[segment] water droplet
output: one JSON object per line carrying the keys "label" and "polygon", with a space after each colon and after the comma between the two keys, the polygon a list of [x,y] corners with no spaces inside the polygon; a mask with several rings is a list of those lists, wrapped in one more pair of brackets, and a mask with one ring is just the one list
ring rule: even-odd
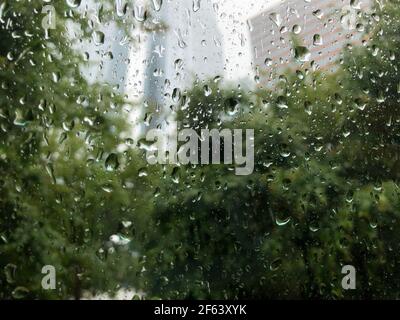
{"label": "water droplet", "polygon": [[320,227],[317,225],[310,225],[309,228],[310,231],[314,233],[318,231],[319,231]]}
{"label": "water droplet", "polygon": [[135,18],[138,22],[142,22],[146,20],[147,14],[147,13],[144,7],[140,5],[138,5],[134,7],[134,16]]}
{"label": "water droplet", "polygon": [[311,54],[307,47],[301,46],[297,46],[294,51],[295,59],[300,62],[306,62],[310,60]]}
{"label": "water droplet", "polygon": [[346,138],[349,136],[350,136],[351,132],[349,131],[345,131],[347,132],[343,132],[343,137]]}
{"label": "water droplet", "polygon": [[336,102],[338,105],[342,105],[343,104],[343,100],[340,94],[336,93],[335,92],[334,98]]}
{"label": "water droplet", "polygon": [[152,0],[153,7],[155,11],[160,11],[160,10],[162,6],[163,0]]}
{"label": "water droplet", "polygon": [[73,130],[73,129],[75,125],[75,123],[73,119],[72,121],[68,122],[66,121],[62,123],[62,126],[64,130],[68,132],[69,131]]}
{"label": "water droplet", "polygon": [[186,48],[187,45],[183,38],[182,33],[180,29],[178,29],[175,33],[178,39],[178,46],[183,49]]}
{"label": "water droplet", "polygon": [[172,98],[173,102],[178,103],[180,101],[181,97],[181,92],[179,88],[174,88],[172,95]]}
{"label": "water droplet", "polygon": [[300,34],[302,30],[301,26],[296,24],[296,25],[293,26],[292,31],[294,34]]}
{"label": "water droplet", "polygon": [[98,46],[104,44],[105,38],[105,34],[103,32],[99,31],[94,31],[92,35],[92,38],[95,44],[96,45]]}
{"label": "water droplet", "polygon": [[175,167],[172,172],[171,178],[172,176],[172,181],[177,184],[179,183],[180,177],[180,169],[179,167]]}
{"label": "water droplet", "polygon": [[270,265],[270,269],[271,271],[275,271],[279,269],[282,264],[282,260],[280,258],[276,258]]}
{"label": "water droplet", "polygon": [[250,32],[252,32],[254,29],[253,25],[250,19],[245,22],[247,22],[247,26]]}
{"label": "water droplet", "polygon": [[196,12],[200,9],[201,0],[193,0],[193,11]]}
{"label": "water droplet", "polygon": [[291,221],[291,217],[288,217],[284,219],[281,219],[277,217],[275,220],[276,224],[279,226],[284,226],[290,222]]}
{"label": "water droplet", "polygon": [[381,104],[385,102],[386,100],[386,98],[383,92],[381,90],[378,94],[378,96],[376,100],[379,104]]}
{"label": "water droplet", "polygon": [[269,15],[270,20],[278,27],[280,27],[282,23],[282,19],[279,13],[274,12]]}
{"label": "water droplet", "polygon": [[137,144],[139,148],[139,149],[147,151],[155,151],[156,149],[156,148],[153,143],[148,141],[145,139],[140,139]]}
{"label": "water droplet", "polygon": [[229,98],[231,99],[227,99],[226,104],[226,110],[228,115],[233,116],[237,113],[238,113],[239,109],[239,100],[238,100],[234,98]]}
{"label": "water droplet", "polygon": [[110,184],[105,184],[101,186],[101,188],[104,192],[108,193],[112,193],[113,191],[113,186]]}
{"label": "water droplet", "polygon": [[322,19],[324,14],[323,14],[322,10],[319,9],[315,11],[314,10],[313,15],[319,19]]}
{"label": "water droplet", "polygon": [[130,221],[122,221],[121,223],[124,228],[128,228],[132,226],[132,222]]}
{"label": "water droplet", "polygon": [[58,83],[61,77],[61,76],[60,72],[53,72],[52,75],[52,79],[54,83]]}
{"label": "water droplet", "polygon": [[350,3],[350,4],[353,9],[360,10],[361,8],[361,4],[359,0],[351,0]]}
{"label": "water droplet", "polygon": [[144,177],[148,176],[148,173],[147,168],[144,167],[138,170],[138,176],[140,177]]}
{"label": "water droplet", "polygon": [[105,167],[107,171],[112,171],[117,170],[119,166],[119,162],[118,157],[115,153],[110,153],[105,162]]}
{"label": "water droplet", "polygon": [[14,59],[14,54],[12,52],[8,52],[7,54],[7,58],[9,61],[13,61],[15,58]]}
{"label": "water droplet", "polygon": [[174,63],[175,70],[177,71],[182,69],[183,65],[184,64],[182,59],[176,59]]}
{"label": "water droplet", "polygon": [[204,95],[207,97],[211,95],[212,93],[212,89],[207,85],[206,84],[203,88],[204,92]]}
{"label": "water droplet", "polygon": [[16,287],[12,292],[12,296],[16,299],[23,299],[29,294],[29,290],[27,288],[20,286],[18,287]]}
{"label": "water droplet", "polygon": [[124,246],[128,245],[131,241],[130,239],[122,235],[118,234],[113,234],[115,235],[111,235],[109,239],[112,244],[119,246]]}
{"label": "water droplet", "polygon": [[128,6],[128,4],[122,0],[116,0],[115,6],[116,8],[116,13],[118,17],[122,17],[126,14]]}
{"label": "water droplet", "polygon": [[311,115],[312,113],[313,107],[311,103],[312,102],[307,101],[304,103],[305,111],[308,115]]}
{"label": "water droplet", "polygon": [[10,283],[14,283],[15,279],[16,269],[17,271],[17,266],[14,264],[8,263],[4,268],[4,272],[6,279],[7,283],[12,284]]}
{"label": "water droplet", "polygon": [[219,83],[217,82],[221,81],[222,77],[220,76],[215,76],[213,80],[214,83]]}
{"label": "water droplet", "polygon": [[316,33],[313,37],[313,43],[316,47],[317,46],[323,45],[323,43],[321,35],[317,34]]}
{"label": "water droplet", "polygon": [[375,221],[370,221],[370,223],[369,224],[372,229],[376,229],[378,227],[378,223]]}
{"label": "water droplet", "polygon": [[81,2],[81,0],[68,0],[66,1],[68,6],[72,8],[76,8],[80,6]]}
{"label": "water droplet", "polygon": [[52,163],[47,163],[45,167],[46,171],[51,178],[54,184],[56,184],[56,178],[54,172],[54,168]]}
{"label": "water droplet", "polygon": [[268,66],[272,66],[273,61],[272,60],[271,58],[266,58],[264,62],[265,65]]}
{"label": "water droplet", "polygon": [[276,103],[277,103],[278,108],[283,109],[287,109],[288,107],[286,99],[284,96],[279,96],[277,99]]}
{"label": "water droplet", "polygon": [[20,109],[16,109],[15,112],[15,117],[13,123],[14,125],[23,127],[24,126],[28,123],[28,121],[25,117],[23,113]]}

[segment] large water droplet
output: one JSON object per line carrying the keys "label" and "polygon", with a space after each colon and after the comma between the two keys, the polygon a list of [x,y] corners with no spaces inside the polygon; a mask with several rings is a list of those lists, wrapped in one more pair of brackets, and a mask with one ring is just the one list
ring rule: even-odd
{"label": "large water droplet", "polygon": [[288,107],[286,99],[284,96],[279,96],[277,99],[276,103],[277,103],[278,108],[283,109],[287,109]]}
{"label": "large water droplet", "polygon": [[207,85],[206,85],[203,87],[204,91],[204,95],[207,97],[211,95],[212,93],[212,89]]}
{"label": "large water droplet", "polygon": [[17,286],[12,292],[12,296],[16,299],[23,299],[29,294],[29,290],[26,288],[21,286]]}
{"label": "large water droplet", "polygon": [[272,66],[273,62],[271,58],[266,58],[264,62],[266,66]]}
{"label": "large water droplet", "polygon": [[270,20],[278,27],[280,27],[282,23],[282,19],[279,13],[274,12],[269,15]]}
{"label": "large water droplet", "polygon": [[172,98],[173,102],[178,103],[180,101],[181,97],[181,92],[179,88],[174,88],[172,95]]}
{"label": "large water droplet", "polygon": [[105,36],[105,34],[103,32],[99,31],[94,31],[92,35],[92,38],[95,44],[96,45],[98,46],[104,44]]}
{"label": "large water droplet", "polygon": [[144,167],[138,170],[138,176],[140,177],[144,177],[148,176],[148,172],[147,168]]}
{"label": "large water droplet", "polygon": [[23,113],[20,109],[16,109],[15,112],[15,117],[13,123],[14,125],[19,126],[25,126],[28,122],[28,121],[25,117]]}
{"label": "large water droplet", "polygon": [[107,171],[112,171],[118,169],[119,165],[119,163],[118,156],[114,153],[110,153],[105,162],[105,167]]}
{"label": "large water droplet", "polygon": [[175,70],[179,71],[180,70],[181,70],[184,64],[182,59],[176,59],[174,63]]}
{"label": "large water droplet", "polygon": [[175,167],[172,172],[172,181],[177,184],[179,183],[180,177],[180,169],[179,167]]}
{"label": "large water droplet", "polygon": [[109,237],[111,243],[118,246],[124,246],[128,245],[131,241],[130,239],[124,236],[119,234],[114,234],[116,235],[111,235],[110,238]]}
{"label": "large water droplet", "polygon": [[281,219],[277,217],[275,220],[276,224],[279,226],[284,226],[290,222],[292,220],[290,219],[292,218],[288,217],[284,219]]}
{"label": "large water droplet", "polygon": [[193,11],[196,12],[200,9],[201,0],[193,0]]}
{"label": "large water droplet", "polygon": [[14,283],[15,279],[15,277],[17,266],[13,264],[9,263],[4,268],[4,272],[7,283]]}
{"label": "large water droplet", "polygon": [[278,270],[282,263],[282,260],[279,258],[278,258],[273,261],[272,262],[270,265],[270,270],[273,271],[274,271]]}
{"label": "large water droplet", "polygon": [[295,59],[300,62],[306,62],[310,60],[311,54],[307,47],[301,46],[297,46],[294,50]]}
{"label": "large water droplet", "polygon": [[293,33],[297,35],[298,34],[300,34],[302,30],[301,26],[296,24],[296,25],[293,26],[292,31]]}
{"label": "large water droplet", "polygon": [[319,19],[322,19],[323,15],[324,15],[322,11],[323,10],[318,9],[317,10],[313,12],[313,15]]}
{"label": "large water droplet", "polygon": [[147,14],[145,8],[142,6],[138,5],[134,7],[134,16],[137,21],[142,22],[146,20]]}
{"label": "large water droplet", "polygon": [[155,11],[159,11],[161,9],[163,1],[161,0],[152,0],[153,7]]}
{"label": "large water droplet", "polygon": [[316,33],[313,37],[313,43],[316,47],[317,46],[323,45],[323,41],[321,35],[317,34]]}
{"label": "large water droplet", "polygon": [[122,17],[126,14],[128,5],[124,0],[116,0],[115,6],[116,8],[116,13],[118,17]]}

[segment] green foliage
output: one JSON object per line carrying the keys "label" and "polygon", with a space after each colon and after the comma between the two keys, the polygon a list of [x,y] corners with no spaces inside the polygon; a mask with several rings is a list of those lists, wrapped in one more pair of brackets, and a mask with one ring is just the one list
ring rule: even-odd
{"label": "green foliage", "polygon": [[[74,9],[69,8],[64,0],[54,4],[57,14],[57,28],[49,31],[47,38],[41,23],[44,16],[41,12],[43,1],[7,2],[2,12],[1,32],[0,75],[1,90],[0,99],[0,173],[0,236],[0,298],[80,298],[85,290],[107,292],[113,292],[136,277],[135,267],[138,261],[131,253],[138,246],[133,243],[130,249],[116,248],[109,241],[110,235],[119,234],[130,237],[137,227],[136,211],[148,208],[142,188],[146,180],[130,182],[144,162],[135,151],[119,151],[125,144],[124,133],[130,128],[125,120],[129,104],[108,86],[100,84],[89,84],[81,74],[82,56],[73,50],[74,41],[67,36],[69,26],[74,23],[83,28],[81,41],[86,39],[85,34],[91,32]],[[57,290],[43,290],[41,286],[41,270],[44,265],[55,265],[57,273]],[[134,227],[122,228],[121,221],[131,221]]]}
{"label": "green foliage", "polygon": [[[181,180],[178,187],[167,181],[153,215],[160,224],[152,237],[161,239],[160,245],[148,244],[147,270],[149,281],[148,292],[166,298],[281,298],[285,299],[314,298],[340,299],[379,298],[397,298],[400,289],[397,283],[399,264],[397,235],[399,214],[398,157],[399,91],[397,30],[400,26],[398,3],[392,1],[379,8],[364,22],[372,26],[368,45],[361,47],[349,47],[341,66],[335,74],[298,70],[296,74],[283,76],[275,92],[264,90],[246,95],[242,91],[213,88],[211,95],[205,96],[202,87],[209,84],[197,84],[188,95],[188,106],[182,110],[178,118],[184,125],[198,114],[194,127],[255,128],[256,170],[250,177],[236,177],[228,166],[199,166],[185,170],[181,169]],[[341,286],[341,267],[348,263],[357,268],[357,291],[344,291]],[[242,104],[243,113],[230,116],[223,107],[234,99]]]}

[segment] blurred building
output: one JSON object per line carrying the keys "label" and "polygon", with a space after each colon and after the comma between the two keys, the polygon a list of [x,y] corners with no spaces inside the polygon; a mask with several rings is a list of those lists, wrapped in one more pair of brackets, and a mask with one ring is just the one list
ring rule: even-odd
{"label": "blurred building", "polygon": [[361,43],[364,32],[364,27],[360,22],[360,15],[370,7],[371,0],[354,1],[344,0],[319,0],[315,1],[295,0],[288,0],[276,4],[268,10],[257,15],[249,20],[251,28],[250,38],[253,50],[253,61],[257,74],[262,79],[261,84],[269,80],[273,82],[276,74],[281,72],[288,68],[294,68],[300,65],[312,66],[317,69],[334,71],[336,67],[336,62],[340,58],[343,47],[350,43],[357,45]]}
{"label": "blurred building", "polygon": [[177,103],[184,90],[192,86],[194,80],[204,80],[224,74],[224,56],[221,41],[221,35],[218,28],[214,1],[208,0],[184,0],[178,1],[164,0],[162,5],[158,11],[152,10],[152,19],[161,23],[162,29],[151,33],[147,35],[147,50],[144,77],[144,99],[148,105],[157,105],[158,115],[159,120],[168,112],[169,106]]}

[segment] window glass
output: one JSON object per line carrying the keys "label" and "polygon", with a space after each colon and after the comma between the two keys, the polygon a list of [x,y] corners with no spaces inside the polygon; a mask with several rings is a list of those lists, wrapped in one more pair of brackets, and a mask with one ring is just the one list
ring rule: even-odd
{"label": "window glass", "polygon": [[17,0],[0,2],[0,299],[397,299],[400,291],[400,190],[399,186],[400,164],[400,75],[400,2],[396,0],[180,0]]}

